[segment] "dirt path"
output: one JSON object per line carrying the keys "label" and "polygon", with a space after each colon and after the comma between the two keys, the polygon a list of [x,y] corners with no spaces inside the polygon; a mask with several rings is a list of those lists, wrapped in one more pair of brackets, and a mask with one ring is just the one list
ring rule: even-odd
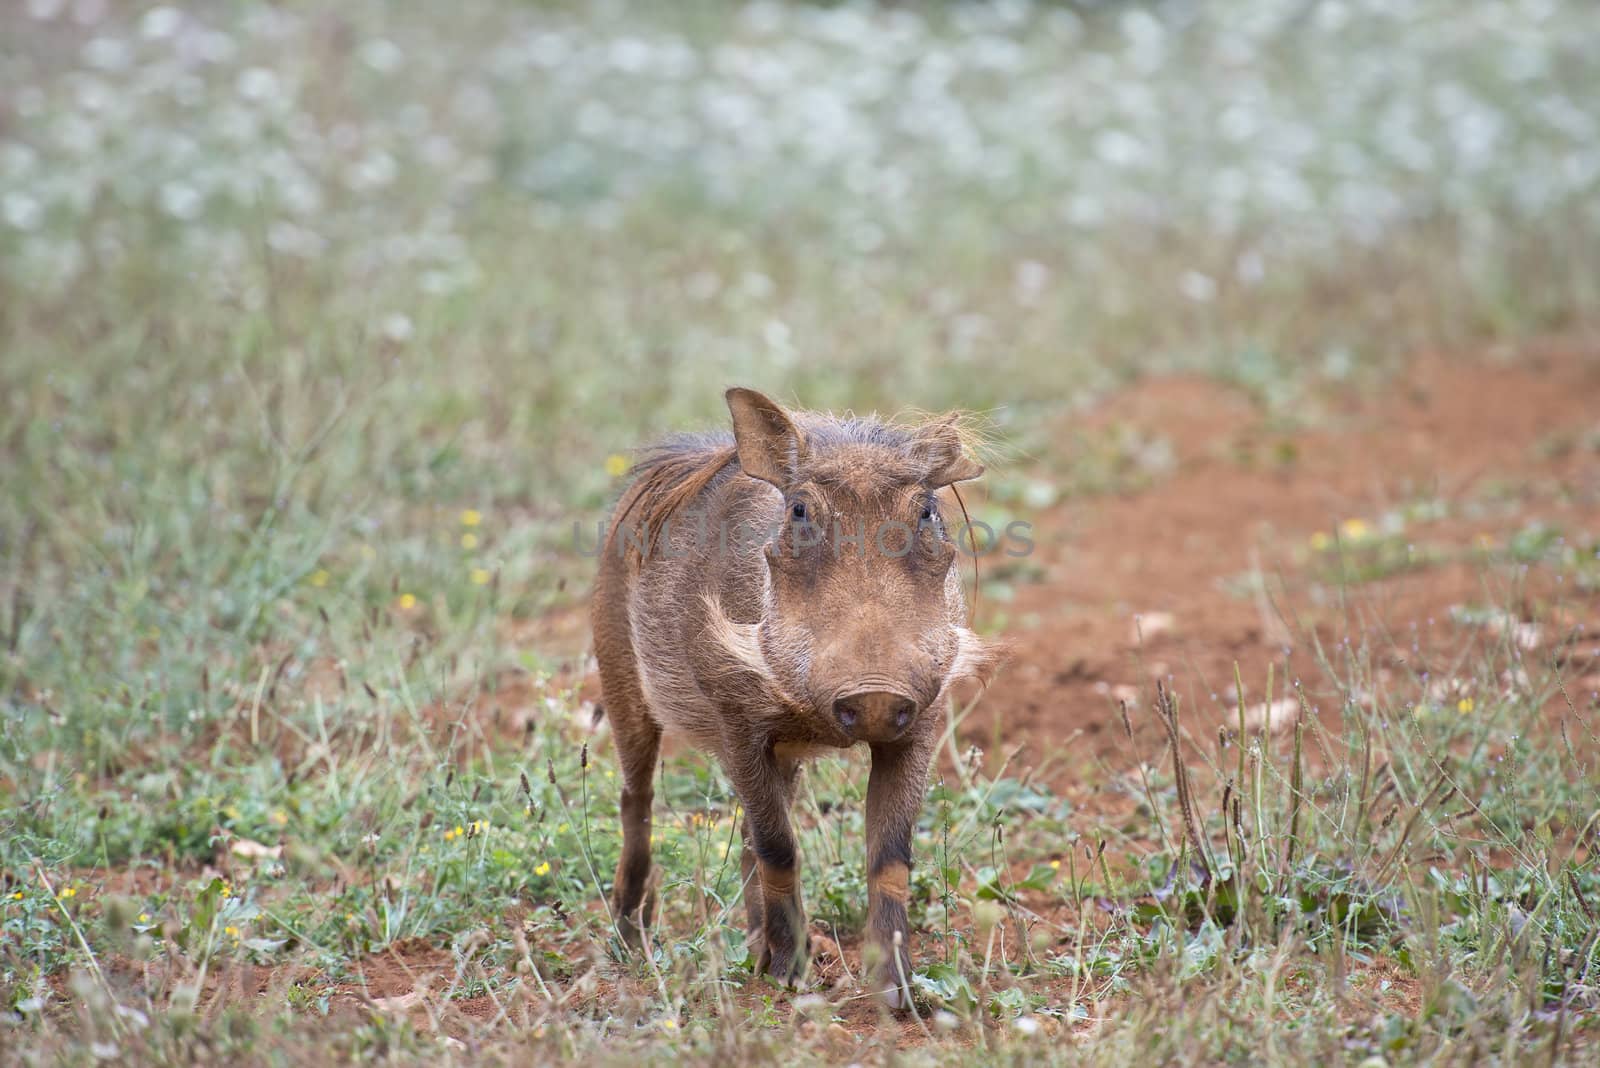
{"label": "dirt path", "polygon": [[[1314,431],[1276,431],[1247,394],[1206,381],[1168,378],[1136,384],[1095,411],[1095,427],[1122,425],[1170,439],[1177,461],[1171,477],[1132,495],[1069,500],[1037,521],[1040,581],[1018,587],[1006,611],[1013,659],[965,726],[966,739],[1018,749],[1023,763],[1066,745],[1067,761],[1046,773],[1058,780],[1099,760],[1123,771],[1135,761],[1117,709],[1118,699],[1147,703],[1154,678],[1166,678],[1202,720],[1233,717],[1234,662],[1238,662],[1251,700],[1260,700],[1269,662],[1281,665],[1290,647],[1295,670],[1315,674],[1306,638],[1314,633],[1326,646],[1377,632],[1396,661],[1444,656],[1484,631],[1453,619],[1452,608],[1513,604],[1524,619],[1538,622],[1545,647],[1581,622],[1589,628],[1572,652],[1578,682],[1600,688],[1600,594],[1559,583],[1546,567],[1500,567],[1512,538],[1540,522],[1591,554],[1600,540],[1600,352],[1567,348],[1522,355],[1515,365],[1426,358],[1377,393],[1325,395]],[[1340,590],[1326,573],[1338,558],[1335,534],[1373,574]],[[1404,528],[1385,536],[1384,519]]]}

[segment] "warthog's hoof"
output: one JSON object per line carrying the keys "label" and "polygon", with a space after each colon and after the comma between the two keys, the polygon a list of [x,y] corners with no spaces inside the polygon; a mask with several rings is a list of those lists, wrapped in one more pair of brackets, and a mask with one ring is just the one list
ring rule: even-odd
{"label": "warthog's hoof", "polygon": [[638,908],[631,913],[623,909],[620,901],[614,898],[612,904],[616,932],[624,948],[630,952],[640,952],[643,948],[643,931],[651,924],[656,905],[658,873],[652,872],[646,885],[643,899]]}
{"label": "warthog's hoof", "polygon": [[632,919],[626,916],[618,916],[616,923],[616,932],[625,950],[634,954],[643,950],[642,927]]}
{"label": "warthog's hoof", "polygon": [[886,985],[879,989],[878,996],[882,1004],[891,1011],[898,1013],[904,1012],[910,1009],[912,1002],[910,991],[896,980],[889,980]]}
{"label": "warthog's hoof", "polygon": [[892,945],[883,950],[887,960],[881,959],[869,971],[874,992],[884,1006],[897,1013],[909,1010],[912,1006],[914,995],[911,980],[913,974],[910,958],[902,946]]}
{"label": "warthog's hoof", "polygon": [[761,940],[761,949],[756,970],[757,974],[765,974],[792,989],[798,989],[805,977],[808,968],[811,946],[809,934],[797,952],[793,945],[781,946],[777,952],[773,952],[764,936]]}

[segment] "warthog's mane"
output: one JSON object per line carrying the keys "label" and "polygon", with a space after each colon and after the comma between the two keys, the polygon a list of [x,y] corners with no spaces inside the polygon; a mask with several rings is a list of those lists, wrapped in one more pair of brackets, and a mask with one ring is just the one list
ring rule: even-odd
{"label": "warthog's mane", "polygon": [[[607,542],[631,520],[638,522],[643,537],[626,539],[630,556],[638,557],[668,522],[727,473],[739,470],[734,439],[729,430],[675,435],[643,449],[641,457],[629,471],[630,486],[621,499]],[[911,454],[919,428],[887,422],[873,417],[838,417],[823,413],[795,412],[792,416],[805,435],[808,452],[816,457],[852,445],[881,446]]]}

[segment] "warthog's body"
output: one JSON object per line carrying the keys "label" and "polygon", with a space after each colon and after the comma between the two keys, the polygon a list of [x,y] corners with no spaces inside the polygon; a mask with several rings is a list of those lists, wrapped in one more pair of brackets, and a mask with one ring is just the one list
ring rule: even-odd
{"label": "warthog's body", "polygon": [[942,723],[943,696],[953,680],[984,675],[992,658],[966,626],[961,581],[936,494],[940,488],[983,472],[964,454],[952,420],[915,428],[808,413],[788,413],[757,393],[729,390],[735,434],[678,439],[646,456],[618,505],[603,553],[591,611],[605,707],[613,726],[624,779],[621,807],[624,847],[613,892],[618,927],[634,943],[651,910],[646,898],[653,775],[662,731],[675,731],[717,756],[746,810],[742,863],[749,928],[761,937],[761,966],[787,982],[799,979],[807,960],[795,845],[787,816],[799,759],[817,750],[866,742],[873,752],[866,811],[870,925],[892,1000],[898,1002],[908,969],[906,917],[911,836]]}

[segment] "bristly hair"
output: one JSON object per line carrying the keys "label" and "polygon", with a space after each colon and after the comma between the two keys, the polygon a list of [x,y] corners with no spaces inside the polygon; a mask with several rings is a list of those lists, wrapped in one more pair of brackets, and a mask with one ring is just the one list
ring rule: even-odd
{"label": "bristly hair", "polygon": [[647,545],[651,546],[668,521],[703,491],[722,473],[737,462],[737,452],[730,432],[675,436],[653,446],[628,472],[632,484],[626,492],[626,504],[613,523],[607,539],[607,547],[637,509],[642,536],[628,542],[630,558],[639,558]]}
{"label": "bristly hair", "polygon": [[[636,561],[654,542],[669,521],[727,470],[737,465],[737,450],[731,431],[676,434],[650,447],[628,473],[630,483],[607,537],[608,551],[616,534],[637,513],[640,537],[628,539],[629,556]],[[868,443],[900,448],[913,442],[922,425],[848,413],[843,416],[803,411],[792,413],[812,448]],[[984,448],[984,437],[971,426],[965,416],[952,412],[943,417],[956,425],[964,446],[975,451]]]}

